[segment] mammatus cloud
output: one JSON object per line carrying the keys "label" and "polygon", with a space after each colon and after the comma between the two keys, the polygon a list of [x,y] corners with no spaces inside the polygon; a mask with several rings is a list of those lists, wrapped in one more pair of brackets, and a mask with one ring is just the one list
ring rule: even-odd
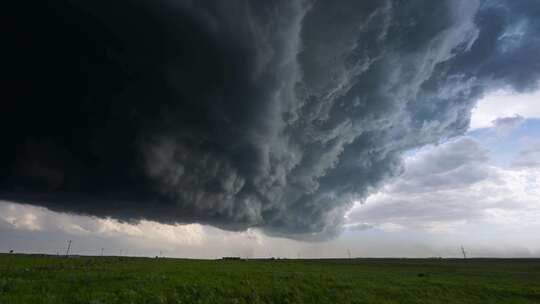
{"label": "mammatus cloud", "polygon": [[519,91],[533,90],[540,75],[540,60],[535,60],[540,49],[540,4],[535,0],[507,1],[264,1],[209,2],[175,1],[78,1],[39,3],[13,26],[13,64],[8,67],[16,81],[17,98],[9,103],[1,129],[6,130],[1,157],[0,194],[4,199],[41,205],[54,210],[112,217],[129,221],[147,219],[167,223],[204,223],[236,231],[258,226],[269,234],[314,240],[335,235],[343,228],[345,213],[389,177],[400,174],[402,151],[459,135],[467,130],[474,101],[493,88],[507,86]]}

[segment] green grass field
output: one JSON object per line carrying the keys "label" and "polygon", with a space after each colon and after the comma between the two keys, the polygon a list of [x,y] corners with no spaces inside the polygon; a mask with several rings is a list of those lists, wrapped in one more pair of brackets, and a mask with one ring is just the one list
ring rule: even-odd
{"label": "green grass field", "polygon": [[14,255],[0,255],[0,303],[187,303],[540,303],[540,260],[498,260],[480,259],[458,260],[417,259],[363,259],[341,260],[210,261],[196,260],[102,257],[61,258],[57,257]]}

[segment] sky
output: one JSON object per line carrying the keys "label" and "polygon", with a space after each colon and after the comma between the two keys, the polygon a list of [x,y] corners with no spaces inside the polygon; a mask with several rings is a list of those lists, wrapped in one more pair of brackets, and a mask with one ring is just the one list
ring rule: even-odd
{"label": "sky", "polygon": [[[540,146],[539,92],[528,94],[518,94],[510,92],[496,92],[481,99],[473,112],[471,127],[465,135],[451,139],[438,145],[431,145],[409,151],[405,157],[405,172],[373,193],[362,203],[356,203],[346,216],[347,220],[345,231],[334,239],[322,242],[306,242],[268,236],[255,228],[237,233],[199,224],[179,225],[166,225],[151,221],[132,224],[115,220],[53,212],[44,208],[4,201],[0,202],[0,229],[2,233],[0,251],[37,252],[52,254],[64,254],[67,247],[67,240],[74,240],[72,251],[79,254],[99,255],[104,247],[104,253],[112,255],[185,257],[194,258],[218,258],[222,256],[308,258],[331,257],[348,257],[349,249],[354,257],[461,257],[460,246],[464,246],[470,256],[519,257],[538,257],[540,253]],[[519,117],[519,123],[501,126],[498,122],[507,117]],[[510,104],[510,110],[503,105]]]}
{"label": "sky", "polygon": [[9,36],[11,62],[8,66],[16,96],[7,102],[1,127],[0,170],[0,251],[63,254],[72,239],[72,253],[141,256],[216,258],[223,256],[308,258],[357,257],[461,257],[461,246],[473,257],[539,257],[540,253],[540,5],[536,0],[502,1],[331,1],[237,1],[230,4],[164,0],[149,2],[122,0],[112,5],[100,1],[68,0],[36,4],[40,9],[29,11],[15,6],[13,29]]}

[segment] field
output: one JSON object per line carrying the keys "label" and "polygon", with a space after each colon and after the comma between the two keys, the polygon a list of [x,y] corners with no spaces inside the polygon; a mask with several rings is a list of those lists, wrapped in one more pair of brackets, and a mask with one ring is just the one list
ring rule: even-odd
{"label": "field", "polygon": [[221,261],[111,257],[74,257],[68,258],[44,256],[16,255],[0,255],[0,304],[21,303],[186,303],[540,303],[540,260],[528,259],[470,259],[466,260],[448,259],[369,259],[315,260],[273,260]]}

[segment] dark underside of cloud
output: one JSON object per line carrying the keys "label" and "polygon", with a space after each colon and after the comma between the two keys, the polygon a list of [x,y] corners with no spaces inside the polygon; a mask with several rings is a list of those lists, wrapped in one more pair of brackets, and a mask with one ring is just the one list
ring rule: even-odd
{"label": "dark underside of cloud", "polygon": [[401,152],[466,132],[474,102],[489,89],[508,85],[519,91],[533,89],[540,74],[540,3],[536,0],[478,1],[467,0],[425,1],[289,1],[59,0],[55,1],[27,1],[4,8],[9,15],[3,68],[10,78],[1,106],[0,199],[36,204],[58,211],[110,217],[128,221],[148,219],[166,223],[198,222],[236,231],[257,226],[270,234],[309,239],[329,237],[342,230],[343,216],[354,201],[361,200],[386,179],[401,172]]}

